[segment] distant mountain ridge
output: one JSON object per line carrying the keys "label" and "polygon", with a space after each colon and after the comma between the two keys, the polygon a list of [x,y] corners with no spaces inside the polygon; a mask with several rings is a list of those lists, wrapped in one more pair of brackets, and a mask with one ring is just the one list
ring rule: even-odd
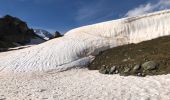
{"label": "distant mountain ridge", "polygon": [[36,29],[35,30],[28,27],[26,23],[26,22],[23,21],[18,18],[10,16],[11,15],[7,15],[1,18],[0,19],[0,46],[1,50],[3,48],[9,48],[25,45],[39,44],[54,38],[57,38],[49,32],[44,30]]}
{"label": "distant mountain ridge", "polygon": [[2,18],[0,18],[0,48],[2,48],[15,47],[17,42],[17,44],[19,44],[23,45],[30,42],[31,40],[29,39],[34,38],[36,37],[32,29],[28,28],[27,24],[19,19],[15,17],[9,16],[11,15],[7,15]]}
{"label": "distant mountain ridge", "polygon": [[49,40],[55,37],[49,32],[45,30],[41,29],[34,29],[35,34],[36,34],[45,40]]}
{"label": "distant mountain ridge", "polygon": [[55,33],[51,33],[43,29],[34,29],[35,34],[39,36],[45,40],[49,40],[55,38],[63,36],[61,34],[61,32],[60,34],[57,30]]}

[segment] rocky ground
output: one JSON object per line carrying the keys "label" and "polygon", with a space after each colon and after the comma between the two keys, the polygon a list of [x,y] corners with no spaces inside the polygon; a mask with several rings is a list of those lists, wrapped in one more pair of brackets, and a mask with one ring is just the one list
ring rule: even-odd
{"label": "rocky ground", "polygon": [[104,74],[119,74],[124,76],[131,75],[141,76],[152,75],[156,75],[169,74],[170,72],[170,36],[164,36],[166,37],[162,37],[148,41],[144,41],[144,42],[137,44],[130,44],[113,48],[114,49],[107,50],[103,52],[100,53],[95,59],[88,67],[91,70],[100,70],[98,71]]}

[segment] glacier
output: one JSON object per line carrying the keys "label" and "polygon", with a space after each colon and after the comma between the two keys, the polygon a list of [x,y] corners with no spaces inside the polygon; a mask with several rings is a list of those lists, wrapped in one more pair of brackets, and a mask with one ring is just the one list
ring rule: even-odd
{"label": "glacier", "polygon": [[53,39],[44,43],[28,48],[16,51],[4,57],[0,57],[0,73],[7,73],[32,72],[43,72],[55,70],[56,71],[62,71],[67,70],[71,68],[78,67],[84,67],[88,65],[95,57],[99,52],[107,49],[126,44],[133,43],[137,43],[148,40],[163,36],[170,35],[170,10],[164,10],[162,11],[156,12],[139,16],[125,18],[104,22],[73,29],[67,32],[64,36],[59,38]]}

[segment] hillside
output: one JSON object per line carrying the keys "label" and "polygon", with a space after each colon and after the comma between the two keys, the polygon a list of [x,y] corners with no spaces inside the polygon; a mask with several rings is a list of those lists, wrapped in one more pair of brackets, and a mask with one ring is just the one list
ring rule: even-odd
{"label": "hillside", "polygon": [[85,26],[71,30],[64,35],[63,37],[50,40],[44,43],[28,48],[15,52],[15,54],[11,54],[0,59],[0,67],[1,73],[13,73],[26,72],[47,71],[55,69],[57,71],[62,71],[77,67],[84,67],[88,65],[94,58],[99,52],[115,47],[126,44],[134,43],[138,43],[144,41],[149,40],[163,36],[170,35],[170,10],[166,10],[139,16],[126,18],[104,22],[96,24]]}
{"label": "hillside", "polygon": [[17,18],[7,15],[2,18],[0,18],[0,48],[6,48],[18,46],[15,44],[21,44],[23,45],[30,42],[31,40],[31,38],[35,38],[36,37],[32,29],[29,29],[26,23]]}
{"label": "hillside", "polygon": [[42,38],[43,39],[47,41],[51,39],[57,38],[62,36],[61,33],[60,33],[57,31],[53,34],[45,30],[41,29],[34,29],[35,34]]}
{"label": "hillside", "polygon": [[26,22],[23,21],[18,18],[8,15],[7,15],[1,18],[0,19],[0,51],[5,51],[9,49],[10,48],[18,47],[19,46],[28,45],[39,44],[54,38],[60,37],[61,36],[59,32],[55,34],[59,36],[54,36],[50,33],[44,30],[43,31],[41,30],[36,30],[36,31],[28,27]]}
{"label": "hillside", "polygon": [[150,75],[154,75],[169,74],[170,72],[170,36],[164,36],[166,37],[162,37],[155,39],[143,42],[136,44],[130,44],[117,47],[110,49],[100,53],[95,59],[88,67],[91,70],[99,70],[101,73],[106,74],[115,74],[119,73],[121,75],[134,75],[141,76]]}

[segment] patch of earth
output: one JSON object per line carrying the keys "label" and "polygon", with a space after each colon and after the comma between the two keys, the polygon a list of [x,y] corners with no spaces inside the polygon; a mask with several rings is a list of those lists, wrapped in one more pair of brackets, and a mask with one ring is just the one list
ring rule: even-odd
{"label": "patch of earth", "polygon": [[170,72],[170,36],[164,36],[166,37],[162,37],[147,41],[142,42],[137,44],[130,44],[117,47],[110,49],[100,53],[95,59],[88,67],[88,69],[93,70],[99,70],[100,73],[107,74],[119,74],[124,76],[133,75],[137,76],[156,75],[169,74]]}

